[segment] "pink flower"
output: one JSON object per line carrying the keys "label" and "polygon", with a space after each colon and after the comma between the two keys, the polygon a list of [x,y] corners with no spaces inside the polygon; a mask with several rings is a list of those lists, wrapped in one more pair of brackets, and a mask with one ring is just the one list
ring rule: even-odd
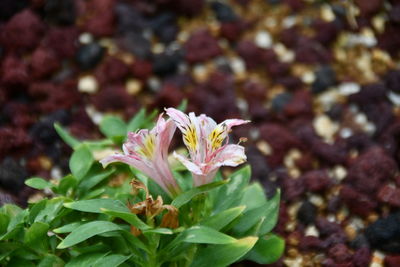
{"label": "pink flower", "polygon": [[190,160],[187,158],[174,152],[174,156],[188,169],[192,172],[195,187],[212,182],[217,170],[222,166],[236,166],[246,161],[246,156],[244,152],[244,147],[236,144],[228,144],[228,135],[232,127],[243,124],[248,123],[248,121],[237,119],[229,119],[219,124],[209,117],[203,114],[196,117],[194,113],[189,113],[189,116],[178,110],[173,108],[169,108],[165,111],[175,123],[182,133],[184,142],[189,151]]}
{"label": "pink flower", "polygon": [[152,130],[142,129],[135,133],[132,132],[128,133],[128,140],[123,145],[123,150],[124,154],[117,154],[107,157],[100,161],[104,167],[113,162],[122,162],[132,166],[145,174],[152,179],[166,191],[171,196],[175,196],[180,193],[180,189],[173,176],[169,167],[168,160],[168,148],[176,128],[176,127],[173,121],[169,119],[165,121],[161,114],[158,119],[156,126]]}

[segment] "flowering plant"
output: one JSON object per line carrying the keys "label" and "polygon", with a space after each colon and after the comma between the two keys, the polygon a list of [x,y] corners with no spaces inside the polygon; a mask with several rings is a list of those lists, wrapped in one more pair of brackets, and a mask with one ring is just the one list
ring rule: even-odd
{"label": "flowering plant", "polygon": [[[246,161],[245,148],[239,144],[230,144],[228,135],[232,128],[249,122],[235,119],[225,121],[219,124],[205,115],[186,114],[176,109],[168,108],[165,115],[161,114],[151,131],[142,128],[150,128],[155,114],[146,115],[143,109],[127,123],[115,116],[106,116],[100,124],[100,131],[107,137],[103,140],[91,141],[80,141],[70,135],[59,125],[54,126],[64,141],[74,149],[69,162],[71,173],[58,180],[47,180],[37,177],[27,180],[26,184],[37,189],[44,190],[39,200],[34,201],[24,210],[14,205],[6,205],[0,208],[0,264],[6,266],[186,266],[227,266],[239,260],[250,260],[262,264],[275,262],[281,255],[284,248],[283,240],[271,232],[277,221],[279,202],[279,192],[268,200],[260,183],[250,183],[250,166],[245,166],[224,178],[219,171],[220,166],[238,166]],[[169,146],[177,128],[181,131],[184,143],[188,151],[188,156],[173,152],[174,163],[170,161]],[[122,152],[115,151],[122,145]]]}

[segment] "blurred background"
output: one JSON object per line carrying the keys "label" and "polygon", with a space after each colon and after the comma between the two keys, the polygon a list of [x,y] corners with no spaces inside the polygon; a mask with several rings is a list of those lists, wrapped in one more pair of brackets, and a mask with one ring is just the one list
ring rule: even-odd
{"label": "blurred background", "polygon": [[248,159],[253,169],[253,179],[260,180],[270,196],[280,187],[283,194],[279,221],[275,231],[286,239],[286,254],[275,266],[400,266],[400,176],[398,170],[400,155],[400,79],[399,62],[400,40],[400,0],[374,0],[334,1],[312,0],[236,0],[229,1],[177,0],[0,0],[0,204],[15,203],[23,206],[35,192],[24,185],[24,179],[34,175],[51,179],[69,173],[68,160],[71,151],[59,138],[53,127],[54,122],[59,122],[79,139],[95,139],[101,137],[96,125],[104,114],[116,114],[128,121],[142,106],[150,110],[179,105],[184,98],[188,100],[188,111],[207,114],[218,121],[238,117],[252,120],[252,124],[236,129],[234,139],[245,135]]}

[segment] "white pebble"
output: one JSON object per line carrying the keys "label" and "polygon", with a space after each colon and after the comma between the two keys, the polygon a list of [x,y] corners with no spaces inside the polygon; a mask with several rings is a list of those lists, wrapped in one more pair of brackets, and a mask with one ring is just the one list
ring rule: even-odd
{"label": "white pebble", "polygon": [[246,70],[245,64],[243,60],[239,58],[232,58],[230,61],[230,65],[232,69],[235,74],[243,74]]}
{"label": "white pebble", "polygon": [[93,37],[92,34],[88,33],[82,33],[79,37],[79,42],[83,44],[88,44],[92,42],[93,41]]}
{"label": "white pebble", "polygon": [[78,84],[78,89],[79,91],[84,93],[93,94],[97,92],[98,90],[98,84],[96,79],[94,76],[88,75],[90,76],[84,76],[79,79]]}
{"label": "white pebble", "polygon": [[327,115],[319,115],[314,119],[313,124],[314,127],[318,135],[328,140],[333,138],[334,134],[338,131],[339,127],[337,123],[333,122]]}
{"label": "white pebble", "polygon": [[308,226],[305,230],[305,236],[312,236],[319,237],[319,232],[315,226],[313,224],[312,226]]}
{"label": "white pebble", "polygon": [[348,96],[349,95],[354,94],[359,92],[361,87],[360,86],[359,84],[351,82],[345,82],[347,83],[343,83],[338,86],[339,92],[342,95]]}
{"label": "white pebble", "polygon": [[297,17],[295,16],[287,16],[289,17],[285,17],[282,22],[282,26],[285,28],[290,28],[295,25],[297,21]]}
{"label": "white pebble", "polygon": [[338,165],[333,168],[333,174],[335,178],[339,180],[343,180],[347,175],[347,171],[343,166],[339,165]]}
{"label": "white pebble", "polygon": [[99,112],[92,106],[87,106],[85,109],[89,117],[90,117],[94,124],[99,125],[103,118],[103,114]]}
{"label": "white pebble", "polygon": [[347,128],[342,128],[339,133],[339,135],[343,138],[348,138],[353,135],[353,133],[352,129],[345,127]]}
{"label": "white pebble", "polygon": [[272,44],[272,39],[270,33],[266,31],[259,31],[255,37],[255,42],[258,47],[263,48],[270,48]]}
{"label": "white pebble", "polygon": [[390,91],[387,96],[388,96],[388,97],[392,103],[396,106],[400,106],[400,94],[397,94],[391,91]]}

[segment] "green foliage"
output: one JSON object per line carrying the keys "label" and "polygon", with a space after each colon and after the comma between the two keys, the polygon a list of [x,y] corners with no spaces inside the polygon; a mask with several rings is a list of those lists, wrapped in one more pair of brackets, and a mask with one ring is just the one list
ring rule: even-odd
{"label": "green foliage", "polygon": [[[100,140],[79,140],[72,136],[58,124],[54,126],[59,135],[73,150],[69,163],[71,173],[56,181],[48,181],[39,177],[33,177],[25,181],[27,186],[50,193],[52,198],[45,198],[35,203],[30,203],[27,209],[8,204],[0,208],[0,266],[72,267],[77,266],[136,266],[140,267],[177,266],[227,266],[241,259],[247,259],[262,264],[272,263],[280,258],[284,249],[284,240],[270,232],[277,222],[280,197],[279,191],[271,199],[267,199],[262,186],[258,183],[250,183],[251,171],[249,166],[242,167],[224,179],[219,173],[214,183],[193,188],[189,172],[182,168],[174,168],[173,174],[185,190],[173,200],[167,196],[159,186],[139,172],[123,164],[116,164],[105,169],[98,163],[97,154],[105,150],[120,147],[128,132],[152,126],[158,112],[147,114],[143,108],[127,123],[115,116],[105,116],[100,125],[100,131],[106,136]],[[174,206],[179,212],[179,228],[171,229],[162,225],[162,221],[167,211],[159,212],[151,218],[132,212],[131,205],[145,201],[144,191],[134,196],[129,183],[133,177],[140,179],[148,188],[154,200],[160,195],[165,204]],[[185,110],[187,103],[183,102],[180,107]]]}

